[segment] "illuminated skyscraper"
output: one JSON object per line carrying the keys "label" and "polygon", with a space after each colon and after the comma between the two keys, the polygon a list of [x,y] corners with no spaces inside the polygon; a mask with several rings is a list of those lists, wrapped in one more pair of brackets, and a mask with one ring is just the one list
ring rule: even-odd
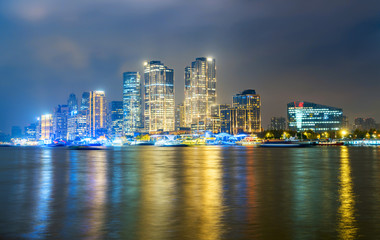
{"label": "illuminated skyscraper", "polygon": [[175,130],[178,131],[186,125],[184,125],[185,119],[184,109],[184,105],[182,102],[181,104],[177,104],[175,110]]}
{"label": "illuminated skyscraper", "polygon": [[200,58],[196,58],[196,61],[192,62],[191,67],[185,67],[185,110],[186,114],[185,125],[188,127],[192,126],[197,126],[197,130],[212,130],[212,121],[211,106],[216,105],[216,67],[214,58],[206,58],[202,57]]}
{"label": "illuminated skyscraper", "polygon": [[104,91],[92,91],[90,92],[89,93],[89,99],[87,113],[87,124],[88,136],[91,137],[98,137],[102,135],[106,132],[106,102],[105,95]]}
{"label": "illuminated skyscraper", "polygon": [[73,93],[71,93],[68,100],[68,109],[70,113],[74,111],[77,111],[78,109],[78,102],[75,94]]}
{"label": "illuminated skyscraper", "polygon": [[174,98],[174,70],[169,68],[159,61],[144,62],[144,124],[145,130],[150,132],[159,131],[174,131],[175,127]]}
{"label": "illuminated skyscraper", "polygon": [[220,110],[221,132],[224,132],[232,134],[245,133],[256,133],[261,131],[261,104],[260,95],[256,94],[255,90],[246,90],[239,94],[236,94],[233,98],[233,104],[231,108]]}
{"label": "illuminated skyscraper", "polygon": [[37,140],[37,125],[40,123],[31,123],[29,126],[25,127],[25,137],[29,140],[33,141]]}
{"label": "illuminated skyscraper", "polygon": [[54,138],[57,139],[62,139],[66,140],[67,138],[68,120],[69,114],[69,110],[68,105],[59,105],[55,108],[53,118],[53,128]]}
{"label": "illuminated skyscraper", "polygon": [[108,136],[113,137],[119,137],[123,136],[123,101],[113,101],[109,102],[107,118],[108,116]]}
{"label": "illuminated skyscraper", "polygon": [[248,89],[250,90],[245,90],[240,94],[236,94],[233,98],[233,108],[246,110],[245,116],[240,117],[242,122],[239,126],[243,132],[254,133],[261,132],[262,128],[261,119],[261,100],[260,95],[256,94],[255,90]]}
{"label": "illuminated skyscraper", "polygon": [[40,124],[39,131],[40,129],[40,140],[52,140],[53,136],[52,121],[52,115],[50,114],[44,114],[46,115],[42,115],[39,122]]}
{"label": "illuminated skyscraper", "polygon": [[80,109],[83,110],[87,110],[88,108],[90,93],[88,92],[83,92],[81,100],[81,105]]}
{"label": "illuminated skyscraper", "polygon": [[142,125],[142,109],[141,86],[141,81],[139,72],[124,72],[123,75],[123,104],[124,126],[124,130],[125,134],[131,134],[141,129]]}

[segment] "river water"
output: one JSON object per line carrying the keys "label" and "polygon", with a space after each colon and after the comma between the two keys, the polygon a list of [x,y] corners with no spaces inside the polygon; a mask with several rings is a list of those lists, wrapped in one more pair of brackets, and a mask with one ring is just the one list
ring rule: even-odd
{"label": "river water", "polygon": [[38,148],[28,147],[0,148],[0,239],[213,239],[380,239],[380,148],[370,147],[326,147],[277,149],[231,146],[207,146],[180,148],[145,146],[132,146],[123,148],[111,148],[106,150],[78,151],[61,148]]}

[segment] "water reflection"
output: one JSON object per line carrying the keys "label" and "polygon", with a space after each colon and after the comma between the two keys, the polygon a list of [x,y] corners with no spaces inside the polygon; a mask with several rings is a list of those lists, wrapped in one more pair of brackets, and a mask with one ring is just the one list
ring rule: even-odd
{"label": "water reflection", "polygon": [[37,200],[35,201],[36,205],[32,223],[33,223],[33,229],[31,233],[26,236],[29,238],[40,238],[44,235],[46,235],[48,225],[49,221],[49,214],[50,214],[52,185],[53,181],[52,180],[52,160],[51,153],[52,155],[51,149],[43,149],[40,160],[41,167],[40,172],[38,186]]}
{"label": "water reflection", "polygon": [[141,213],[139,221],[139,239],[168,239],[170,235],[168,228],[172,220],[173,204],[175,193],[175,188],[174,169],[173,164],[175,164],[174,160],[175,152],[174,152],[168,149],[158,152],[156,152],[147,158],[142,159],[140,167],[142,172],[141,185],[141,204],[139,209]]}
{"label": "water reflection", "polygon": [[203,151],[204,155],[201,159],[203,163],[201,174],[201,192],[202,198],[200,232],[200,239],[210,240],[213,239],[220,239],[222,232],[221,226],[222,206],[222,182],[221,184],[222,174],[221,167],[220,150],[216,148],[212,148],[208,151]]}
{"label": "water reflection", "polygon": [[119,151],[70,151],[63,149],[31,149],[11,148],[0,152],[0,208],[0,238],[9,239],[218,239],[336,239],[376,238],[379,234],[380,208],[379,166],[380,150],[367,148],[349,148],[273,149],[210,146],[185,148],[159,148],[142,146],[125,148]]}
{"label": "water reflection", "polygon": [[338,230],[340,239],[348,240],[357,238],[357,229],[355,215],[355,201],[353,191],[353,185],[351,175],[351,168],[349,156],[348,149],[347,147],[342,147],[340,154],[340,177],[339,175],[340,185],[339,194],[340,206],[338,210],[339,218],[339,223]]}
{"label": "water reflection", "polygon": [[104,234],[103,229],[106,216],[105,217],[106,208],[107,180],[107,166],[106,151],[88,151],[87,156],[88,166],[89,170],[87,178],[88,182],[87,183],[89,190],[88,195],[89,193],[89,206],[86,206],[89,208],[88,223],[88,227],[86,231],[85,235],[89,236],[89,239],[102,239]]}

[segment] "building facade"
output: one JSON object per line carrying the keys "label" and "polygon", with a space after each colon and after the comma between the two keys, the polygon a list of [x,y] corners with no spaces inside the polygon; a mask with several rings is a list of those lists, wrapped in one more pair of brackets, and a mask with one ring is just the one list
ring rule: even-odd
{"label": "building facade", "polygon": [[175,131],[175,118],[174,85],[174,70],[169,68],[159,61],[144,62],[144,127],[146,132],[167,131]]}
{"label": "building facade", "polygon": [[212,130],[212,118],[211,107],[216,104],[216,66],[214,58],[207,58],[201,57],[192,62],[191,67],[185,67],[185,104],[184,102],[185,109],[185,125],[199,131],[202,130]]}
{"label": "building facade", "polygon": [[87,110],[80,110],[76,112],[71,113],[74,115],[71,115],[68,119],[67,139],[71,141],[78,139],[86,138],[88,136],[87,123]]}
{"label": "building facade", "polygon": [[25,138],[31,141],[33,141],[37,140],[37,127],[38,123],[32,123],[26,127],[25,128],[24,130],[25,134]]}
{"label": "building facade", "polygon": [[40,132],[39,136],[39,140],[46,140],[44,141],[52,140],[53,138],[53,122],[52,124],[53,118],[51,114],[45,114],[40,117],[39,125],[39,132]]}
{"label": "building facade", "polygon": [[[68,119],[69,113],[69,109],[68,105],[59,105],[54,109],[53,120],[53,127],[54,139],[60,139],[65,140],[67,139]],[[76,109],[75,111],[72,112],[76,112]]]}
{"label": "building facade", "polygon": [[233,102],[232,107],[241,110],[246,110],[244,111],[236,111],[236,119],[238,120],[234,127],[237,128],[234,132],[241,131],[247,133],[256,133],[261,132],[262,128],[261,113],[261,100],[260,95],[256,94],[256,90],[248,89],[250,90],[245,90],[241,93],[233,96]]}
{"label": "building facade", "polygon": [[272,117],[271,120],[269,128],[271,130],[286,130],[287,128],[286,120],[285,117]]}
{"label": "building facade", "polygon": [[336,131],[342,128],[342,121],[343,113],[342,109],[334,107],[327,106],[314,103],[299,101],[287,103],[288,121],[289,129],[297,131],[304,131],[311,130],[315,132],[332,131]]}
{"label": "building facade", "polygon": [[132,134],[137,131],[141,129],[143,124],[142,123],[143,118],[142,113],[143,113],[142,108],[141,85],[141,80],[139,72],[124,72],[123,75],[123,104],[124,126],[124,130],[125,134]]}
{"label": "building facade", "polygon": [[118,137],[122,137],[124,135],[123,130],[123,123],[124,125],[123,116],[123,101],[112,101],[109,103],[108,110],[108,115],[107,113],[108,121],[107,119],[108,125],[108,136],[112,138]]}
{"label": "building facade", "polygon": [[88,136],[94,138],[96,138],[105,134],[107,125],[106,126],[107,121],[106,114],[107,113],[106,108],[106,100],[104,91],[92,91],[90,92],[89,93],[89,99],[87,113],[87,124]]}
{"label": "building facade", "polygon": [[175,110],[175,130],[178,131],[185,127],[185,116],[184,105],[182,102],[181,104],[177,104]]}

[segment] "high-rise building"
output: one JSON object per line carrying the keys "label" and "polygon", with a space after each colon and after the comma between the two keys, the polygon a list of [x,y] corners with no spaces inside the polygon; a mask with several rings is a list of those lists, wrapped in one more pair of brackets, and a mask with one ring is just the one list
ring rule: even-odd
{"label": "high-rise building", "polygon": [[255,90],[246,90],[241,93],[233,96],[233,102],[232,107],[228,108],[220,109],[220,131],[231,134],[246,133],[254,133],[261,132],[261,102],[260,95],[256,94]]}
{"label": "high-rise building", "polygon": [[88,136],[87,123],[87,110],[79,110],[68,117],[67,130],[67,140],[73,141],[79,138],[80,139],[84,138]]}
{"label": "high-rise building", "polygon": [[68,100],[68,109],[70,113],[73,112],[77,111],[78,109],[78,103],[76,95],[73,93],[71,93]]}
{"label": "high-rise building", "polygon": [[[55,108],[53,116],[53,134],[55,139],[61,139],[66,140],[67,138],[67,131],[68,123],[69,109],[68,105],[59,105]],[[77,110],[73,110],[74,113]]]}
{"label": "high-rise building", "polygon": [[376,122],[374,118],[366,118],[364,122],[364,124],[363,128],[368,131],[371,129],[375,129],[376,127]]}
{"label": "high-rise building", "polygon": [[53,138],[53,134],[52,121],[53,119],[51,114],[44,114],[46,115],[42,115],[39,122],[40,128],[39,126],[40,136],[39,140],[52,140]]}
{"label": "high-rise building", "polygon": [[186,67],[185,70],[185,117],[185,125],[193,129],[202,130],[212,130],[212,120],[211,107],[216,104],[216,66],[214,58],[207,58],[201,57],[192,62],[191,67]]}
{"label": "high-rise building", "polygon": [[221,111],[224,110],[231,108],[231,105],[227,104],[216,104],[211,106],[211,111],[212,127],[212,131],[213,133],[217,133],[221,132]]}
{"label": "high-rise building", "polygon": [[12,126],[11,133],[11,137],[14,138],[21,138],[22,136],[22,131],[20,126]]}
{"label": "high-rise building", "polygon": [[176,105],[175,114],[175,130],[178,131],[185,127],[185,117],[184,104],[182,103]]}
{"label": "high-rise building", "polygon": [[286,121],[285,117],[273,117],[272,116],[270,125],[269,129],[272,130],[286,130],[287,128]]}
{"label": "high-rise building", "polygon": [[104,91],[93,91],[89,92],[89,98],[87,114],[87,124],[88,136],[91,137],[96,138],[105,134],[106,132],[106,119],[107,121],[106,114],[106,102],[105,95]]}
{"label": "high-rise building", "polygon": [[81,105],[80,109],[83,110],[87,110],[88,108],[89,101],[90,95],[90,93],[88,92],[83,92],[82,95],[81,101]]}
{"label": "high-rise building", "polygon": [[39,123],[31,123],[29,126],[25,127],[25,135],[26,139],[33,141],[37,140],[37,124]]}
{"label": "high-rise building", "polygon": [[[262,128],[261,123],[261,102],[260,95],[256,94],[256,90],[248,89],[250,90],[245,90],[240,94],[236,94],[233,98],[233,103],[232,107],[238,109],[243,109],[247,111],[244,113],[240,111],[239,112],[241,116],[240,118],[245,119],[240,123],[243,125],[238,125],[237,128],[241,128],[242,132],[250,133],[254,133],[261,132]],[[247,115],[244,118],[243,115]]]}
{"label": "high-rise building", "polygon": [[108,116],[108,136],[112,137],[112,138],[116,137],[120,137],[123,136],[123,101],[113,101],[109,102],[107,118]]}
{"label": "high-rise building", "polygon": [[348,117],[343,115],[342,118],[342,128],[345,129],[350,129],[349,121]]}
{"label": "high-rise building", "polygon": [[141,80],[139,72],[123,72],[123,103],[124,125],[124,130],[125,134],[132,134],[137,131],[141,130],[143,123],[142,125],[143,116],[141,90]]}
{"label": "high-rise building", "polygon": [[299,131],[313,130],[315,132],[332,131],[336,131],[342,128],[342,119],[343,113],[342,109],[313,103],[300,101],[287,103],[288,121],[289,129]]}
{"label": "high-rise building", "polygon": [[145,131],[151,132],[160,131],[174,131],[175,127],[174,98],[174,70],[169,68],[159,61],[144,62],[144,125]]}

